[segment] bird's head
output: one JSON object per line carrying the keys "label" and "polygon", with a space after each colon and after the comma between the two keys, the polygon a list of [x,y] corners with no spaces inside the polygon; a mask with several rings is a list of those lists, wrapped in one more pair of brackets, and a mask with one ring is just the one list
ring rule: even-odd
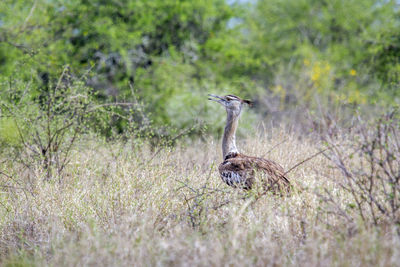
{"label": "bird's head", "polygon": [[232,113],[235,115],[240,115],[240,114],[243,104],[246,104],[250,106],[252,105],[252,101],[248,100],[241,99],[240,97],[234,95],[218,96],[213,94],[209,94],[208,100],[214,101],[223,105],[228,113]]}

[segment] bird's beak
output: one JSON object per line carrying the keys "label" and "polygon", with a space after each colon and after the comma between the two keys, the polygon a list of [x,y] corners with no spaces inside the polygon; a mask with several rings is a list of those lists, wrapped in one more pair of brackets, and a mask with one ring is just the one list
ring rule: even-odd
{"label": "bird's beak", "polygon": [[225,104],[226,100],[222,97],[212,94],[208,94],[209,98],[208,96],[208,100],[214,101],[219,103],[221,104]]}

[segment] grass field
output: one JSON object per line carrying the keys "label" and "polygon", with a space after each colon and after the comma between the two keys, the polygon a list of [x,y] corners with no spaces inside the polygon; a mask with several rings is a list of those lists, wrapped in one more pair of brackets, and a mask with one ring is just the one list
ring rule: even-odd
{"label": "grass field", "polygon": [[[376,227],[366,225],[356,212],[346,211],[353,201],[351,194],[342,189],[337,182],[344,179],[340,171],[325,157],[320,155],[302,164],[288,175],[296,190],[289,196],[283,198],[266,194],[258,199],[252,191],[247,193],[226,186],[219,177],[217,167],[221,160],[220,141],[210,138],[203,141],[188,141],[171,148],[150,149],[147,144],[137,144],[132,141],[111,143],[89,140],[81,141],[72,152],[70,162],[62,174],[49,181],[44,181],[45,173],[40,164],[30,166],[30,170],[3,157],[0,193],[0,264],[6,266],[48,265],[53,266],[132,266],[222,266],[400,266],[400,241],[394,225],[387,222]],[[322,145],[316,138],[300,136],[282,128],[273,130],[271,134],[261,134],[239,139],[239,148],[248,155],[264,156],[277,162],[287,169],[320,150]],[[340,214],[332,203],[340,203],[347,214]],[[328,201],[329,196],[334,198],[335,202]]]}

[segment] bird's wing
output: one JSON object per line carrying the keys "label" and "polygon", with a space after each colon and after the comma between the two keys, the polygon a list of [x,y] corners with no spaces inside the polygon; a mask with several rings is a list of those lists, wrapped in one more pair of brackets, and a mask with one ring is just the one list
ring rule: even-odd
{"label": "bird's wing", "polygon": [[262,174],[263,180],[270,185],[287,186],[291,184],[285,175],[284,169],[278,164],[273,161],[262,158],[252,157],[247,156],[239,154],[235,157],[233,157],[226,160],[220,165],[220,171],[229,171],[237,173],[242,175],[248,179],[254,177],[258,173]]}

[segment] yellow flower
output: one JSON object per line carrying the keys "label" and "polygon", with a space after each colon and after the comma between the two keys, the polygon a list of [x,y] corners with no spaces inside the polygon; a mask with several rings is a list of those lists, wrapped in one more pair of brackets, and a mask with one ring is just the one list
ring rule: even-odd
{"label": "yellow flower", "polygon": [[284,88],[280,85],[277,85],[273,87],[273,92],[276,94],[281,93],[283,89]]}
{"label": "yellow flower", "polygon": [[331,67],[327,62],[325,65],[325,71],[328,72],[330,71]]}
{"label": "yellow flower", "polygon": [[318,72],[316,72],[312,74],[311,79],[311,80],[315,82],[316,81],[319,79],[320,75],[320,73]]}
{"label": "yellow flower", "polygon": [[310,65],[310,61],[308,59],[304,59],[303,63],[304,63],[305,66],[309,66]]}
{"label": "yellow flower", "polygon": [[352,69],[350,71],[350,75],[352,76],[356,76],[357,73],[356,70]]}

